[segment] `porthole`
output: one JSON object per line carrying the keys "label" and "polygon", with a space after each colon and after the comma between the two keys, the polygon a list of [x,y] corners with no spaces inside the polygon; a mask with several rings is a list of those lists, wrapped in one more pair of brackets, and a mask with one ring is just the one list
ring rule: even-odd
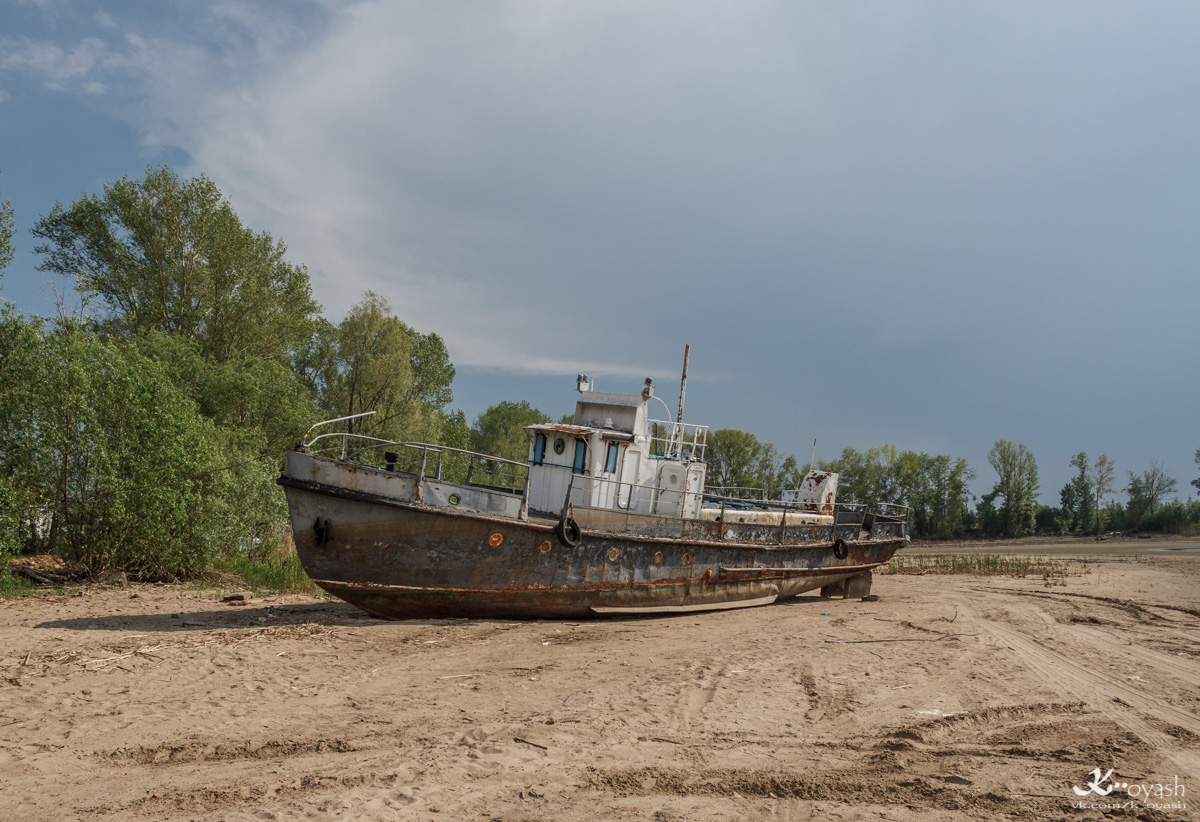
{"label": "porthole", "polygon": [[685,553],[682,558],[682,562],[686,565],[691,563],[691,557],[690,553]]}
{"label": "porthole", "polygon": [[493,533],[489,539],[489,544],[494,547],[501,545],[503,541],[503,536],[499,533]]}
{"label": "porthole", "polygon": [[548,540],[542,542],[539,549],[541,551],[539,552],[544,554],[549,552],[552,548],[551,544]]}
{"label": "porthole", "polygon": [[456,493],[450,495],[448,500],[451,505],[459,505],[461,501],[460,495]]}
{"label": "porthole", "polygon": [[560,455],[564,452],[565,448],[565,439],[561,438],[556,438],[553,444],[553,449],[555,453]]}
{"label": "porthole", "polygon": [[663,556],[662,552],[657,552],[654,556],[654,564],[661,564],[663,560]]}
{"label": "porthole", "polygon": [[614,561],[618,559],[619,555],[619,551],[617,548],[613,548],[608,552],[608,557],[610,561]]}

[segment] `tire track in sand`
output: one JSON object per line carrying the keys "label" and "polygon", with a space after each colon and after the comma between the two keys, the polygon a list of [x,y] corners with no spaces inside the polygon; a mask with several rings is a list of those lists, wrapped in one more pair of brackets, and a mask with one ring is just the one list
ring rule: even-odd
{"label": "tire track in sand", "polygon": [[1065,696],[1083,700],[1154,746],[1163,757],[1172,761],[1186,774],[1200,773],[1200,755],[1179,749],[1178,741],[1150,724],[1141,714],[1145,714],[1195,733],[1200,733],[1200,718],[1169,704],[1163,699],[1130,686],[1123,681],[1096,671],[1053,649],[1013,627],[976,616],[964,606],[959,605],[962,614],[998,641],[1017,652],[1020,662],[1038,677]]}

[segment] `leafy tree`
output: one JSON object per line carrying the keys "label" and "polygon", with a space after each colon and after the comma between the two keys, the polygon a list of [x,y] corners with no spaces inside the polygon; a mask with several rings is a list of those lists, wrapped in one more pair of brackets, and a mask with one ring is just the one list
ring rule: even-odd
{"label": "leafy tree", "polygon": [[1115,470],[1115,465],[1107,456],[1102,454],[1097,458],[1092,467],[1089,477],[1095,497],[1095,533],[1099,534],[1102,528],[1101,513],[1101,500],[1104,495],[1114,492]]}
{"label": "leafy tree", "polygon": [[905,499],[912,509],[912,531],[916,536],[938,539],[948,539],[962,534],[965,530],[966,517],[969,510],[970,498],[968,483],[975,478],[975,472],[964,459],[944,455],[932,456],[923,453],[916,456],[917,463],[914,486]]}
{"label": "leafy tree", "polygon": [[752,433],[734,429],[720,429],[709,432],[705,454],[707,464],[706,483],[709,487],[760,489],[770,498],[776,497],[782,489],[798,487],[802,474],[795,458],[783,455],[772,442],[760,440]]}
{"label": "leafy tree", "polygon": [[1078,511],[1080,500],[1075,483],[1073,481],[1065,484],[1060,491],[1060,505],[1059,510],[1062,523],[1062,531],[1069,532],[1077,530]]}
{"label": "leafy tree", "polygon": [[717,429],[709,432],[705,457],[707,462],[706,483],[715,487],[748,489],[755,488],[766,490],[759,482],[761,476],[760,465],[763,456],[764,444],[752,433],[735,429]]}
{"label": "leafy tree", "polygon": [[821,461],[821,469],[839,472],[839,499],[843,501],[900,503],[914,498],[921,481],[921,463],[919,455],[911,451],[900,451],[895,445],[888,444],[879,446],[872,446],[864,452],[852,447],[844,448],[839,458],[832,461]]}
{"label": "leafy tree", "polygon": [[375,416],[346,423],[349,431],[394,441],[437,441],[441,425],[440,411],[452,399],[451,384],[455,373],[442,339],[435,334],[420,335],[395,316],[387,299],[369,290],[336,327],[325,322],[302,356],[300,370],[316,394],[320,411],[331,418],[375,410]]}
{"label": "leafy tree", "polygon": [[994,488],[992,491],[982,495],[976,508],[976,516],[979,528],[985,536],[993,537],[1003,533],[1004,523],[995,503],[996,499],[1000,496],[1000,492]]}
{"label": "leafy tree", "polygon": [[18,379],[6,384],[0,425],[7,432],[0,449],[14,483],[37,518],[53,522],[47,539],[52,548],[84,564],[93,574],[120,567],[144,578],[164,578],[191,573],[208,566],[218,547],[232,535],[217,486],[227,478],[214,474],[192,477],[197,470],[220,464],[219,438],[213,425],[198,414],[192,402],[175,387],[163,368],[153,360],[99,339],[76,325],[47,331],[39,322],[18,330],[11,315],[6,320],[6,337],[22,337],[20,355],[28,359]]}
{"label": "leafy tree", "polygon": [[[1194,457],[1194,462],[1200,467],[1200,448],[1197,448]],[[1200,478],[1192,480],[1190,484],[1197,488],[1198,491],[1200,491]]]}
{"label": "leafy tree", "polygon": [[7,200],[0,200],[0,274],[10,264],[15,254],[15,250],[12,244],[12,239],[15,232],[15,222],[11,202]]}
{"label": "leafy tree", "polygon": [[1035,522],[1037,533],[1048,533],[1061,532],[1063,529],[1063,514],[1061,509],[1045,505],[1039,505],[1035,514]]}
{"label": "leafy tree", "polygon": [[39,499],[23,478],[37,475],[34,450],[37,440],[33,426],[32,404],[37,398],[30,382],[41,364],[41,321],[27,319],[16,312],[10,304],[0,302],[0,578],[5,574],[7,557],[23,549],[35,536],[39,518],[37,514]]}
{"label": "leafy tree", "polygon": [[1005,440],[1000,440],[995,443],[988,456],[989,462],[999,477],[993,488],[993,498],[1002,497],[1004,501],[997,510],[998,533],[1008,536],[1019,536],[1030,532],[1034,529],[1037,504],[1037,495],[1040,485],[1036,461],[1033,455],[1023,443],[1015,443]]}
{"label": "leafy tree", "polygon": [[414,337],[411,365],[413,373],[413,383],[407,398],[422,408],[430,410],[441,410],[454,399],[451,387],[457,371],[451,362],[444,342],[440,336],[434,333],[422,334],[413,331]]}
{"label": "leafy tree", "polygon": [[[437,442],[442,445],[466,451],[472,450],[472,430],[463,411],[458,409],[450,412],[440,412],[439,417],[439,430]],[[447,481],[465,482],[470,461],[466,455],[451,451],[442,454],[442,475]]]}
{"label": "leafy tree", "polygon": [[1069,521],[1068,530],[1075,532],[1086,531],[1090,526],[1094,510],[1093,501],[1094,491],[1087,452],[1079,452],[1072,457],[1070,463],[1076,472],[1070,483],[1072,490],[1070,497],[1073,503],[1069,511],[1064,501],[1064,515]]}
{"label": "leafy tree", "polygon": [[149,168],[143,181],[126,178],[105,186],[101,196],[85,195],[68,207],[58,204],[31,231],[43,241],[35,250],[45,256],[39,270],[74,278],[85,300],[98,299],[104,311],[102,326],[108,332],[131,336],[151,330],[196,341],[204,358],[223,361],[245,357],[286,360],[292,350],[309,336],[319,307],[313,302],[306,270],[285,261],[286,247],[266,234],[247,229],[213,183],[203,176],[184,181],[168,168]]}
{"label": "leafy tree", "polygon": [[529,447],[529,433],[524,430],[526,426],[550,422],[549,416],[522,400],[518,402],[504,401],[492,406],[477,416],[472,433],[472,450],[485,454],[524,463],[528,459]]}
{"label": "leafy tree", "polygon": [[228,444],[247,454],[274,452],[294,444],[300,435],[312,422],[316,412],[311,391],[300,381],[287,364],[274,359],[241,358],[217,363],[205,358],[197,341],[152,331],[139,335],[135,345],[139,352],[161,364],[177,387],[193,400],[201,414],[214,422],[225,434]]}
{"label": "leafy tree", "polygon": [[844,448],[838,460],[820,462],[821,469],[839,472],[839,500],[850,502],[883,502],[909,505],[911,512],[911,531],[915,536],[939,539],[960,535],[968,528],[971,516],[969,482],[975,478],[975,472],[965,460],[943,455],[931,455],[898,448],[891,444],[871,447],[866,452],[850,447]]}
{"label": "leafy tree", "polygon": [[1175,492],[1177,485],[1176,480],[1168,475],[1164,466],[1159,461],[1154,461],[1140,476],[1132,472],[1128,472],[1129,482],[1125,489],[1129,497],[1126,509],[1131,525],[1139,526],[1144,516],[1153,516],[1156,508],[1168,494]]}

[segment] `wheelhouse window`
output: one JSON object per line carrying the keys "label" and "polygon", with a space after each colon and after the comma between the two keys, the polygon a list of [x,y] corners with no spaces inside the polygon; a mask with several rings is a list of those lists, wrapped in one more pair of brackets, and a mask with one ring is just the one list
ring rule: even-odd
{"label": "wheelhouse window", "polygon": [[605,464],[605,471],[609,473],[615,473],[617,469],[617,465],[619,452],[619,447],[617,443],[609,443],[607,448]]}
{"label": "wheelhouse window", "polygon": [[585,473],[586,469],[586,442],[581,439],[576,439],[573,466],[573,473]]}
{"label": "wheelhouse window", "polygon": [[532,464],[537,465],[543,464],[546,444],[546,434],[538,432],[535,436]]}

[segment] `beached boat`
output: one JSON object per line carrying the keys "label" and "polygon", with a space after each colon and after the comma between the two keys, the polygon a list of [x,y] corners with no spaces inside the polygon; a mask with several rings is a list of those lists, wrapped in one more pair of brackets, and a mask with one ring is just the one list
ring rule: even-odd
{"label": "beached boat", "polygon": [[871,572],[908,543],[907,510],[900,506],[836,503],[837,474],[811,470],[799,487],[773,501],[705,488],[707,428],[682,422],[683,389],[676,421],[655,421],[648,416],[655,389],[649,380],[637,394],[600,393],[581,375],[573,424],[530,425],[528,459],[523,463],[437,445],[387,442],[342,431],[311,432],[349,418],[320,422],[288,456],[279,483],[285,488],[297,551],[307,573],[323,589],[381,618],[442,616],[523,618],[685,612],[761,605],[819,589],[826,596],[861,596],[870,592]]}

